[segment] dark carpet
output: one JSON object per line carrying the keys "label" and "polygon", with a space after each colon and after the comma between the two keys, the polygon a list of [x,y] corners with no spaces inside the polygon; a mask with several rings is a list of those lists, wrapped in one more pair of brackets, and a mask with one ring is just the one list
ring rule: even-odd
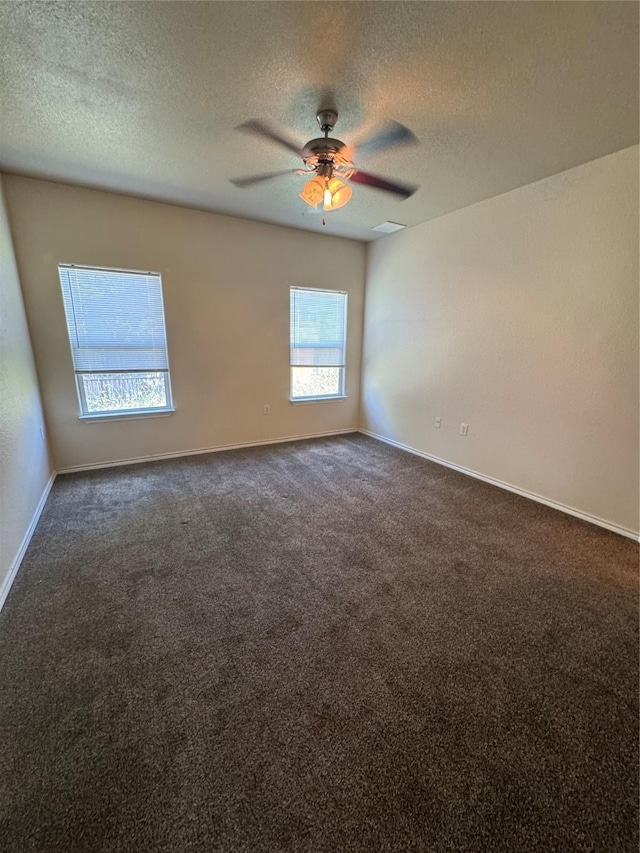
{"label": "dark carpet", "polygon": [[1,653],[0,848],[5,853],[36,851],[223,851],[227,853],[383,853],[387,851],[603,851],[638,851],[637,616],[638,547],[632,541],[356,434],[63,476],[57,480],[0,620]]}

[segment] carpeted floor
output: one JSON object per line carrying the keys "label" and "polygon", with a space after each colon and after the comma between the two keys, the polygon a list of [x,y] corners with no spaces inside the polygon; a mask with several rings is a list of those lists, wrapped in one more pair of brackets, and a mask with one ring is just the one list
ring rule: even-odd
{"label": "carpeted floor", "polygon": [[1,618],[0,848],[4,853],[63,852],[371,853],[433,851],[552,853],[638,851],[637,642],[638,547],[633,542],[357,434],[62,476],[56,482]]}

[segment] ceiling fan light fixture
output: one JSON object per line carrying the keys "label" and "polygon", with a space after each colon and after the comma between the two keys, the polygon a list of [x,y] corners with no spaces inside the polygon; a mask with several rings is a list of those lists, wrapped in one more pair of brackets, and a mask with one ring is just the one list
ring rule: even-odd
{"label": "ceiling fan light fixture", "polygon": [[326,180],[323,198],[323,211],[334,210],[342,207],[348,203],[352,196],[352,189],[337,178],[333,177]]}
{"label": "ceiling fan light fixture", "polygon": [[362,170],[353,163],[352,158],[360,150],[367,154],[376,153],[394,146],[419,141],[410,130],[397,122],[389,122],[356,146],[348,146],[340,140],[329,136],[338,118],[336,110],[331,109],[318,111],[317,119],[324,136],[312,139],[301,147],[261,119],[250,119],[238,128],[263,138],[302,157],[304,168],[265,173],[230,180],[236,186],[242,189],[285,174],[312,175],[298,196],[315,210],[320,204],[325,212],[341,208],[349,202],[352,196],[352,188],[343,181],[350,181],[406,199],[413,195],[419,187],[414,185],[394,181]]}
{"label": "ceiling fan light fixture", "polygon": [[325,189],[325,182],[323,178],[319,176],[316,176],[305,184],[302,192],[298,196],[315,209],[319,203],[323,201]]}

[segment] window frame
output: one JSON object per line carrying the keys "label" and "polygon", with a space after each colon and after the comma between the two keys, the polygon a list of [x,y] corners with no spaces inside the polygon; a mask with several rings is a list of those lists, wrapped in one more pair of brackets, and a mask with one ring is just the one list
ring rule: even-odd
{"label": "window frame", "polygon": [[[130,419],[168,416],[175,412],[171,384],[169,353],[169,347],[164,306],[164,292],[161,272],[79,264],[59,263],[57,267],[63,311],[79,407],[79,419],[86,422],[100,421],[116,419]],[[68,317],[65,305],[64,290],[60,271],[70,269],[129,275],[156,276],[159,282],[167,368],[130,369],[116,370],[103,369],[95,370],[76,369]],[[97,411],[89,411],[84,387],[83,376],[98,375],[111,375],[122,378],[128,374],[147,374],[150,373],[159,374],[163,376],[166,405],[155,407],[142,407],[131,409],[117,409]]]}
{"label": "window frame", "polygon": [[[169,369],[165,370],[133,371],[75,371],[76,387],[80,405],[80,419],[85,420],[110,419],[110,418],[156,416],[173,413],[175,409],[172,400]],[[167,405],[162,407],[152,407],[129,409],[118,409],[90,412],[86,404],[86,396],[82,377],[98,373],[101,375],[108,374],[118,377],[122,377],[128,374],[152,373],[161,374],[164,382]]]}
{"label": "window frame", "polygon": [[291,365],[291,336],[289,332],[289,402],[294,405],[321,402],[339,401],[347,399],[346,388],[347,333],[348,329],[348,291],[292,285],[289,289],[289,330],[291,326],[291,296],[293,291],[298,291],[337,294],[344,297],[344,324],[342,338],[343,364],[338,367],[340,374],[340,386],[338,394],[316,395],[294,397],[292,392],[293,376],[293,369],[301,365]]}

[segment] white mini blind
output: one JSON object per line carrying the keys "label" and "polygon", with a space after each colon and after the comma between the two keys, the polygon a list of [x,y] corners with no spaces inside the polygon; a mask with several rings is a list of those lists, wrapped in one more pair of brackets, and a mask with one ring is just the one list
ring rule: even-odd
{"label": "white mini blind", "polygon": [[342,292],[291,288],[290,295],[291,304],[290,319],[290,363],[292,367],[344,367],[345,361],[346,327],[346,302],[347,294]]}
{"label": "white mini blind", "polygon": [[75,372],[103,372],[168,371],[168,361],[161,279],[159,274],[98,269],[59,265],[59,273]]}

